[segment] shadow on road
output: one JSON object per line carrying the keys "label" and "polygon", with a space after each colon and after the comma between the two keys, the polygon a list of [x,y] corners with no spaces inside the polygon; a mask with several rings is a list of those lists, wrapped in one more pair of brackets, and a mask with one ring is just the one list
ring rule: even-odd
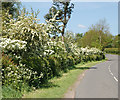
{"label": "shadow on road", "polygon": [[74,68],[77,69],[85,70],[88,69],[97,69],[97,67],[76,67],[78,68]]}
{"label": "shadow on road", "polygon": [[109,59],[106,61],[115,61],[113,59]]}
{"label": "shadow on road", "polygon": [[89,69],[97,69],[97,67],[84,67],[80,66],[82,67],[71,66],[70,65],[69,70],[78,69],[84,70]]}

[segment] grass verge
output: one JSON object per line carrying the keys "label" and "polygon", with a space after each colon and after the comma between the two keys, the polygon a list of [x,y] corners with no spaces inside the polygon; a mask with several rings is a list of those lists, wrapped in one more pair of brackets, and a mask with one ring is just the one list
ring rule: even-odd
{"label": "grass verge", "polygon": [[105,53],[107,54],[116,55],[120,55],[120,52],[119,54],[111,53]]}
{"label": "grass verge", "polygon": [[63,73],[61,77],[57,78],[59,77],[56,77],[50,80],[49,81],[48,83],[41,86],[41,88],[36,90],[29,93],[27,93],[22,97],[25,98],[63,98],[64,95],[67,91],[70,86],[77,80],[78,76],[84,72],[84,70],[89,69],[89,67],[91,67],[99,63],[106,61],[107,60],[101,60],[103,61],[88,62],[84,64],[84,63],[76,65],[70,70],[66,73]]}

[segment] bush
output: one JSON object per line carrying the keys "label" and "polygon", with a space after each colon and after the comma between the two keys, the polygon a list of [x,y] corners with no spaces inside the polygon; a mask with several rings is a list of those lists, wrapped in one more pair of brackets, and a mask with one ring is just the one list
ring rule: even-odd
{"label": "bush", "polygon": [[81,59],[79,56],[74,56],[74,59],[75,65],[79,63],[80,63]]}
{"label": "bush", "polygon": [[43,83],[47,81],[51,75],[51,69],[49,65],[49,61],[46,60],[48,59],[36,56],[31,57],[30,55],[28,58],[22,60],[22,63],[25,64],[26,67],[31,69],[36,72],[37,72],[37,77],[38,75],[41,79],[40,80],[36,80],[36,82],[34,83],[38,84],[42,82]]}
{"label": "bush", "polygon": [[53,56],[49,56],[48,60],[50,64],[50,67],[52,71],[52,76],[59,76],[61,70],[60,67],[60,61],[58,61],[58,59]]}
{"label": "bush", "polygon": [[[7,86],[11,85],[13,89],[15,89],[21,91],[22,87],[24,87],[25,83],[26,84],[33,86],[38,86],[36,85],[40,83],[38,82],[41,82],[42,75],[38,75],[38,74],[37,72],[25,67],[25,66],[21,64],[20,66],[15,65],[14,62],[12,62],[10,58],[6,55],[5,54],[2,58],[2,66],[3,64],[2,69],[2,85]],[[38,80],[40,81],[37,81]]]}
{"label": "bush", "polygon": [[118,54],[120,54],[120,50],[117,48],[105,48],[105,50],[103,50],[107,53]]}
{"label": "bush", "polygon": [[[75,65],[75,62],[73,57],[72,56],[68,56],[69,63],[68,66],[72,66]],[[76,62],[77,64],[77,61]]]}
{"label": "bush", "polygon": [[61,70],[65,72],[67,72],[68,66],[69,68],[70,60],[66,57],[68,56],[62,55],[61,58],[61,63],[60,61],[61,65]]}

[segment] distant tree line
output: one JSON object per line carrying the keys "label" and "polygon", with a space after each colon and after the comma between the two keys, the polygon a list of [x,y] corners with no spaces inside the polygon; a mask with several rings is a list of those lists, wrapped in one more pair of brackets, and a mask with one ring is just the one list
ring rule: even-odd
{"label": "distant tree line", "polygon": [[[74,38],[75,41],[79,47],[85,47],[87,46],[92,47],[96,47],[102,50],[104,50],[106,48],[119,48],[120,44],[120,40],[119,37],[120,39],[120,34],[119,34],[115,36],[112,35],[109,30],[109,24],[107,24],[105,19],[102,20],[101,20],[96,24],[91,26],[87,32],[83,34],[84,33],[76,33],[75,37]],[[68,32],[72,34],[74,33]]]}

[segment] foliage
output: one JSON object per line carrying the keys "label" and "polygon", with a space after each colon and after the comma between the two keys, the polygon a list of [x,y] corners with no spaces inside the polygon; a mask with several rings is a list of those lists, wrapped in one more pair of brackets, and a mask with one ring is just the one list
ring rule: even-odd
{"label": "foliage", "polygon": [[9,14],[12,15],[12,18],[17,18],[20,13],[20,11],[19,11],[21,6],[21,2],[20,2],[17,0],[12,0],[12,2],[4,2],[4,1],[0,4],[2,4],[2,19],[3,21],[7,19],[8,22],[7,16],[4,14],[8,11]]}
{"label": "foliage", "polygon": [[41,76],[39,77],[42,79],[36,80],[35,86],[36,85],[44,81],[48,80],[49,77],[47,76],[51,75],[51,68],[49,67],[49,63],[45,58],[41,58],[36,56],[30,57],[31,56],[27,57],[27,58],[22,60],[21,62],[26,65],[26,67],[31,69],[37,73],[37,76]]}
{"label": "foliage", "polygon": [[120,34],[119,34],[115,36],[114,36],[113,40],[111,45],[112,45],[113,48],[119,48],[120,46]]}
{"label": "foliage", "polygon": [[120,54],[120,52],[119,48],[105,48],[105,52],[107,53]]}
{"label": "foliage", "polygon": [[[74,4],[69,2],[71,1],[70,0],[66,2],[59,0],[58,1],[54,0],[53,2],[53,6],[49,9],[49,13],[44,16],[44,17],[46,20],[46,22],[50,22],[51,21],[54,26],[55,27],[51,27],[54,28],[57,26],[60,26],[56,29],[60,32],[59,33],[63,34],[62,35],[62,37],[64,36],[65,32],[65,29],[68,22],[71,16],[72,11],[74,7]],[[51,33],[54,33],[56,35],[57,32],[55,30]],[[62,38],[63,42],[65,40]]]}
{"label": "foliage", "polygon": [[83,33],[76,33],[75,37],[75,41],[76,41],[78,47],[81,47],[82,45],[81,46],[82,42],[81,40],[83,36]]}
{"label": "foliage", "polygon": [[17,90],[21,91],[22,87],[26,84],[37,86],[38,83],[39,85],[40,80],[43,76],[42,73],[38,75],[39,74],[35,71],[31,69],[27,68],[23,65],[22,64],[18,66],[14,64],[14,61],[13,63],[12,59],[5,55],[3,55],[2,58],[2,84],[6,86],[12,85],[12,89],[13,88]]}
{"label": "foliage", "polygon": [[57,60],[59,59],[57,59],[53,56],[49,56],[48,60],[50,63],[50,67],[52,71],[52,75],[54,76],[58,76],[59,75],[61,70],[60,66],[60,62]]}
{"label": "foliage", "polygon": [[105,47],[111,46],[113,36],[110,34],[109,29],[109,24],[107,24],[105,19],[101,20],[97,23],[96,24],[91,26],[89,29],[78,42],[78,44],[81,43],[81,47],[86,47],[87,46],[91,47],[95,47],[99,49],[104,50]]}
{"label": "foliage", "polygon": [[[65,37],[65,41],[63,42],[60,37],[54,38],[56,39],[51,39],[49,36],[49,31],[53,32],[49,26],[53,24],[51,23],[46,23],[48,24],[40,23],[37,17],[38,12],[34,12],[33,9],[31,13],[23,9],[20,16],[19,15],[17,19],[11,19],[11,14],[10,16],[8,12],[6,12],[6,16],[10,19],[9,22],[5,21],[2,22],[3,26],[3,31],[2,29],[3,36],[0,40],[1,40],[0,45],[0,49],[2,49],[2,55],[3,53],[2,62],[2,75],[2,82],[3,86],[7,87],[7,86],[11,85],[11,89],[12,88],[23,93],[24,89],[25,86],[38,88],[40,87],[40,84],[42,84],[46,82],[51,78],[60,75],[62,71],[66,72],[70,67],[81,62],[85,62],[95,60],[100,60],[104,59],[104,53],[98,49],[96,48],[91,48],[87,47],[83,48],[79,48],[76,43],[75,38],[71,37],[74,35],[68,33]],[[57,28],[56,31],[58,31]]]}

